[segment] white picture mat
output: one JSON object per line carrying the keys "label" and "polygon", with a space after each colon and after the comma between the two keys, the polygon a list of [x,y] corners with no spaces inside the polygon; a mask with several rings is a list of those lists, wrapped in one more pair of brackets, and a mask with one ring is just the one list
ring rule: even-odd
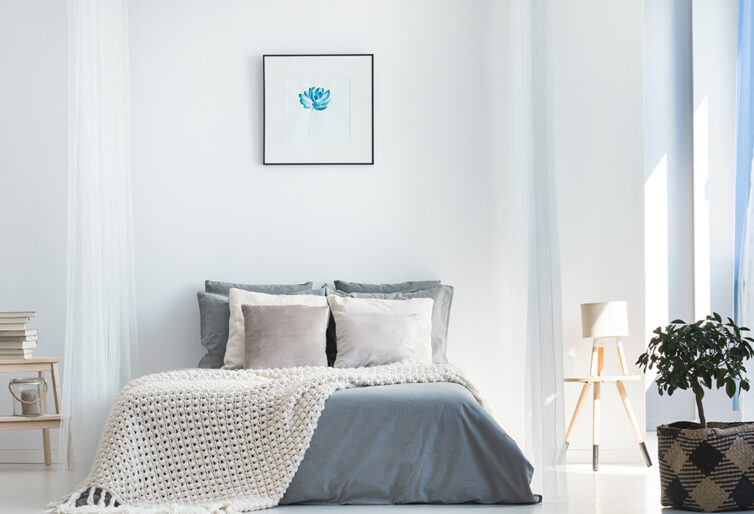
{"label": "white picture mat", "polygon": [[[264,56],[265,118],[265,164],[302,163],[372,163],[372,55],[274,56]],[[317,85],[325,87],[329,79],[336,78],[342,84],[347,79],[350,101],[347,135],[340,131],[330,138],[318,136],[310,140],[289,131],[290,109],[299,108],[303,111],[309,111],[300,105],[298,96],[289,95],[290,84],[302,83],[304,77],[309,78],[312,87]],[[330,101],[340,100],[333,95]],[[310,115],[316,116],[324,111]]]}

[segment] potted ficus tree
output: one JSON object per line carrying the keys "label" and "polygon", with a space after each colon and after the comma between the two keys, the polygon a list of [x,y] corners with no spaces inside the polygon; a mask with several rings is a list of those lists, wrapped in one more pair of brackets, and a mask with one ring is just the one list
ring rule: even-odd
{"label": "potted ficus tree", "polygon": [[662,505],[670,507],[709,512],[749,509],[754,508],[754,423],[737,422],[731,423],[708,422],[705,415],[703,400],[705,389],[723,388],[731,399],[740,390],[748,391],[750,387],[744,363],[754,355],[752,347],[753,339],[747,335],[748,328],[737,326],[730,317],[725,322],[717,312],[692,324],[677,319],[666,327],[657,327],[646,351],[638,357],[637,365],[644,370],[655,369],[657,373],[656,382],[659,394],[671,395],[677,390],[691,390],[695,397],[700,423],[683,421],[657,427],[658,451],[662,489]]}

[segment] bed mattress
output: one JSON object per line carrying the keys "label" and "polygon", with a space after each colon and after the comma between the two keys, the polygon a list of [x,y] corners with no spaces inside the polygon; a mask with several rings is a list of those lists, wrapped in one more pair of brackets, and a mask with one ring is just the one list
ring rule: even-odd
{"label": "bed mattress", "polygon": [[535,503],[541,498],[531,492],[530,485],[533,469],[516,444],[484,409],[480,407],[466,388],[454,383],[415,383],[355,388],[337,391],[327,400],[308,449],[280,504],[342,504],[467,503]]}

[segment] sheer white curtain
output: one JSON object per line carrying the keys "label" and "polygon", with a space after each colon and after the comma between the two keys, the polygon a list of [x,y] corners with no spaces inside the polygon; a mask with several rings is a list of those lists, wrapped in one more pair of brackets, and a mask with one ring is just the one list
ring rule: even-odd
{"label": "sheer white curtain", "polygon": [[67,290],[66,326],[63,387],[63,404],[71,419],[61,432],[61,448],[66,448],[66,431],[70,428],[72,436],[72,466],[79,476],[89,470],[108,413],[119,390],[134,374],[136,343],[131,192],[128,26],[127,0],[68,0],[69,48],[69,156]]}
{"label": "sheer white curtain", "polygon": [[507,326],[526,343],[526,430],[525,451],[535,468],[533,491],[544,495],[544,501],[558,501],[564,497],[566,485],[563,471],[565,422],[564,418],[560,272],[557,213],[551,152],[550,70],[551,64],[549,33],[549,2],[545,0],[511,0],[508,4],[508,62],[507,71],[508,105],[507,177],[504,186],[506,221],[504,226],[506,287],[510,298],[506,303],[510,308]]}

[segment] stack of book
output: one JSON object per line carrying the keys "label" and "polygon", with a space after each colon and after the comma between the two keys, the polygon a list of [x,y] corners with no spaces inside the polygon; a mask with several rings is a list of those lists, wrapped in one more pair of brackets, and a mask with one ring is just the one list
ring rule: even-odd
{"label": "stack of book", "polygon": [[9,359],[26,359],[32,357],[33,350],[37,344],[37,329],[27,329],[27,324],[30,320],[30,318],[36,316],[36,312],[0,312],[0,360]]}

